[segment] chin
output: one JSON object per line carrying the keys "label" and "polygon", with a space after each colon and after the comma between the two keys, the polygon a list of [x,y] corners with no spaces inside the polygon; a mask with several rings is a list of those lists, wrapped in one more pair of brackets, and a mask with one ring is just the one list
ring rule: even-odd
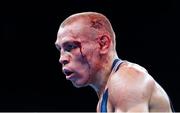
{"label": "chin", "polygon": [[87,82],[77,81],[73,81],[72,83],[74,87],[79,88],[88,86],[88,83]]}

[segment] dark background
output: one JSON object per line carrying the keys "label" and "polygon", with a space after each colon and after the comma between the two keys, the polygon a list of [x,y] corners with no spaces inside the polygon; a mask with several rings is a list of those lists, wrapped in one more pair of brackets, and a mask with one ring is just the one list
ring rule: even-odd
{"label": "dark background", "polygon": [[52,2],[32,2],[28,1],[20,2],[14,2],[8,1],[0,3],[0,75],[0,111],[55,111],[59,112],[66,111],[95,111],[98,99],[95,92],[89,87],[77,89],[72,86],[71,82],[66,81],[65,77],[61,72],[61,66],[58,62],[59,54],[54,45],[58,28],[61,22],[71,14],[86,11],[95,11],[105,14],[110,20],[116,33],[117,39],[117,49],[119,57],[139,64],[145,67],[154,78],[166,91],[171,99],[176,111],[180,111],[179,72],[179,39],[179,15],[180,13],[178,1],[172,0],[165,1],[165,0],[134,1],[92,0],[64,0],[66,1]]}

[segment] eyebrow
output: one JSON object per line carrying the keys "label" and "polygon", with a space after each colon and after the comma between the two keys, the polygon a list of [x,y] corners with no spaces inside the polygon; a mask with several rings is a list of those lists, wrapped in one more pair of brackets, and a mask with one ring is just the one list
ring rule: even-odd
{"label": "eyebrow", "polygon": [[[79,46],[79,42],[77,41],[67,41],[63,43],[62,42],[62,47],[63,47],[68,44],[77,44],[75,45]],[[60,52],[61,48],[56,42],[55,44],[56,47]]]}

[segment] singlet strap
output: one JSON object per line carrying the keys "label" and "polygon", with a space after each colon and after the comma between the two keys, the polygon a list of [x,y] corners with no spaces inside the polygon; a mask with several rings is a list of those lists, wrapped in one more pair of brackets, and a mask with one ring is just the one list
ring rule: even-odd
{"label": "singlet strap", "polygon": [[112,66],[112,73],[113,73],[117,71],[119,67],[123,62],[121,59],[115,59]]}
{"label": "singlet strap", "polygon": [[[100,111],[103,112],[107,112],[107,108],[108,94],[108,90],[107,88],[103,94],[102,101],[101,102],[101,106],[99,107],[101,107]],[[120,59],[115,59],[112,65],[111,71],[112,69],[111,74],[117,71],[120,65],[121,65],[123,61]]]}
{"label": "singlet strap", "polygon": [[104,92],[101,104],[101,112],[107,112],[107,106],[108,94],[108,90],[107,88],[105,92]]}

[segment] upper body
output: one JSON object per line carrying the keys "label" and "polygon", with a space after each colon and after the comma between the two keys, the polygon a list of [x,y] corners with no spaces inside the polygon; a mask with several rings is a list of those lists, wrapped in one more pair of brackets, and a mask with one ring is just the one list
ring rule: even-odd
{"label": "upper body", "polygon": [[97,93],[99,100],[97,107],[97,112],[101,111],[100,105],[101,105],[104,92],[108,89],[107,111],[112,112],[171,112],[170,102],[166,93],[163,89],[148,73],[145,69],[137,64],[126,61],[123,62],[117,70],[116,72],[112,72],[111,68],[114,60],[119,58],[116,51],[116,37],[110,22],[105,16],[99,13],[93,12],[85,12],[72,15],[63,21],[58,31],[57,38],[55,44],[57,48],[60,52],[60,57],[59,61],[62,65],[62,70],[66,76],[66,79],[71,81],[75,87],[80,87],[91,86]]}

